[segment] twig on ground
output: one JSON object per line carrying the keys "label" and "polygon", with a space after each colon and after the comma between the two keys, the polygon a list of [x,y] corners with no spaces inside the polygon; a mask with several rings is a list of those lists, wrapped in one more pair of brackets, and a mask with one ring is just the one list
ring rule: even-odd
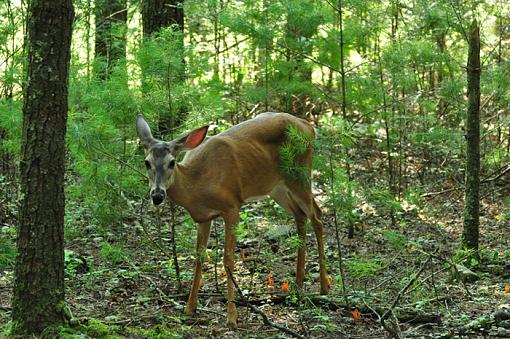
{"label": "twig on ground", "polygon": [[[425,251],[421,250],[417,250],[420,252],[430,256],[431,257],[438,260],[448,264],[455,270],[455,274],[458,276],[460,275],[456,264],[452,261],[448,259],[441,257],[434,253],[429,253]],[[461,279],[459,279],[465,290],[467,295],[468,295],[471,299],[472,295],[464,281]],[[467,255],[465,256],[458,259],[460,261],[461,261],[467,257]]]}
{"label": "twig on ground", "polygon": [[[410,280],[400,291],[394,299],[391,305],[384,314],[380,318],[381,325],[394,337],[401,338],[400,331],[398,328],[398,323],[397,317],[395,316],[393,312],[396,306],[399,302],[402,297],[410,288],[425,269],[432,258],[432,255],[429,255],[426,261],[422,265],[418,271]],[[397,327],[397,328],[393,328],[389,327],[385,320],[390,316],[392,315]]]}
{"label": "twig on ground", "polygon": [[238,293],[242,300],[242,304],[248,307],[255,313],[261,316],[265,325],[268,325],[294,337],[304,339],[305,337],[294,331],[286,327],[277,324],[273,322],[268,318],[266,314],[261,311],[256,307],[252,305],[244,295],[233,276],[233,275],[229,267],[226,267],[226,271],[233,283]]}

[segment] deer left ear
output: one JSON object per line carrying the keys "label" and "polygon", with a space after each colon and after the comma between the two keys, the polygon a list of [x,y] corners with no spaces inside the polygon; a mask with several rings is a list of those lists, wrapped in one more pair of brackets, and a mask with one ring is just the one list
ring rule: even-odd
{"label": "deer left ear", "polygon": [[141,142],[146,149],[150,148],[151,145],[156,141],[153,137],[149,126],[145,120],[140,114],[137,118],[136,123],[136,128],[137,134]]}
{"label": "deer left ear", "polygon": [[187,151],[195,148],[201,144],[204,140],[207,134],[208,125],[192,131],[187,134],[186,135],[175,140],[174,141],[176,145],[176,149],[178,152],[183,151]]}

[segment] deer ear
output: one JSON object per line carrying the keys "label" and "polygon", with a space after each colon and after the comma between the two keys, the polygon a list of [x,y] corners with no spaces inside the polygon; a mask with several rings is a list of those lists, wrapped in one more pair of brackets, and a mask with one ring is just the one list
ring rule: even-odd
{"label": "deer ear", "polygon": [[193,149],[201,144],[204,140],[206,136],[209,125],[200,128],[192,131],[182,137],[174,140],[176,147],[176,152],[187,151]]}
{"label": "deer ear", "polygon": [[154,137],[153,137],[149,126],[145,120],[141,115],[138,115],[136,122],[136,128],[137,134],[142,144],[145,148],[149,148],[155,141]]}

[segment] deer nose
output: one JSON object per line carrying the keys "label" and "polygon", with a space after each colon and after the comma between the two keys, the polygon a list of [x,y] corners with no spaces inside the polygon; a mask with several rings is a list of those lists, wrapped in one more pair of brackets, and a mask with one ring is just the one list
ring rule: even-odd
{"label": "deer nose", "polygon": [[161,190],[156,189],[151,195],[152,200],[154,204],[154,205],[158,205],[162,203],[164,199],[165,196],[163,191]]}

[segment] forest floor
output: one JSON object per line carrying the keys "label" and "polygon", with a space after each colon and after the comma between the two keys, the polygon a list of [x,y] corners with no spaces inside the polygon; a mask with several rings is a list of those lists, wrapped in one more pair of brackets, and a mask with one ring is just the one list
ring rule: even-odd
{"label": "forest floor", "polygon": [[[463,337],[510,337],[510,212],[503,202],[510,192],[509,183],[503,179],[482,184],[481,221],[481,260],[465,259],[466,254],[458,251],[462,230],[462,188],[430,172],[429,183],[419,204],[402,202],[403,208],[391,218],[391,209],[384,214],[367,202],[359,205],[354,239],[346,238],[345,223],[340,224],[342,265],[345,281],[342,289],[333,212],[324,207],[325,235],[332,290],[330,296],[319,296],[318,291],[318,269],[317,252],[312,230],[308,229],[308,250],[306,284],[299,294],[293,281],[298,242],[291,220],[270,202],[260,202],[246,206],[242,213],[238,236],[235,277],[246,299],[237,298],[240,304],[248,302],[264,314],[272,323],[287,328],[303,337],[318,338],[380,338],[393,336],[438,338]],[[176,236],[181,285],[179,289],[173,261],[169,213],[159,215],[156,208],[140,206],[140,202],[133,205],[133,215],[126,216],[123,228],[105,233],[83,224],[80,231],[66,243],[66,266],[67,300],[78,322],[64,331],[61,337],[119,337],[142,338],[202,337],[249,338],[292,337],[274,326],[264,323],[260,315],[244,305],[238,305],[239,323],[237,331],[227,328],[225,322],[225,274],[222,263],[222,223],[215,223],[209,243],[199,299],[199,309],[195,317],[186,317],[183,312],[192,276],[196,230],[184,213],[177,215]],[[9,322],[13,271],[5,268],[0,274],[0,327]],[[378,176],[365,173],[367,180]]]}

